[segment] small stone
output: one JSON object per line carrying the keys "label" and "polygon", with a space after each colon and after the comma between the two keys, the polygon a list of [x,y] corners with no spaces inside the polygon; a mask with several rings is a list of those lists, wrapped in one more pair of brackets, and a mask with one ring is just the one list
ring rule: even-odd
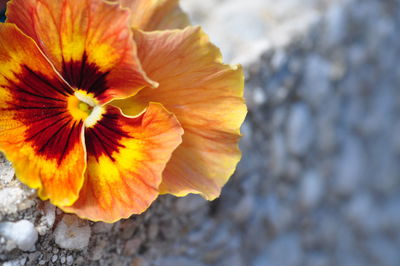
{"label": "small stone", "polygon": [[51,260],[53,263],[57,261],[58,257],[57,255],[53,255]]}
{"label": "small stone", "polygon": [[108,244],[107,238],[103,240],[100,240],[96,241],[95,245],[91,247],[91,249],[89,253],[89,259],[95,261],[96,261],[100,260],[105,252],[106,247]]}
{"label": "small stone", "polygon": [[275,262],[276,265],[295,266],[300,266],[302,260],[303,254],[300,243],[300,238],[296,235],[288,234],[290,235],[283,235],[278,238],[272,242],[270,248],[269,246],[268,252],[270,256],[271,261]]}
{"label": "small stone", "polygon": [[74,261],[74,259],[72,255],[71,255],[67,256],[67,257],[66,261],[67,265],[72,265]]}
{"label": "small stone", "polygon": [[89,241],[91,234],[91,230],[87,222],[87,221],[82,220],[77,217],[73,215],[64,215],[63,219],[60,222],[57,226],[54,233],[55,237],[55,241],[57,245],[64,249],[77,250],[82,250],[88,246]]}
{"label": "small stone", "polygon": [[289,115],[288,121],[287,136],[287,141],[289,150],[294,154],[300,156],[305,155],[308,151],[310,147],[313,140],[314,134],[314,127],[312,119],[311,113],[308,107],[304,104],[299,103],[293,106]]}
{"label": "small stone", "polygon": [[328,96],[330,91],[330,79],[331,67],[329,63],[321,57],[316,55],[312,55],[305,61],[305,72],[304,83],[300,90],[301,96],[313,106],[320,106],[324,103]]}
{"label": "small stone", "polygon": [[345,212],[350,223],[359,230],[363,230],[369,232],[373,232],[379,230],[380,225],[380,221],[383,217],[378,214],[380,214],[379,210],[375,205],[374,201],[370,194],[364,193],[358,193],[353,196],[346,207]]}
{"label": "small stone", "polygon": [[256,87],[253,92],[252,99],[253,104],[257,107],[258,106],[262,105],[267,101],[267,97],[264,91],[261,87]]}
{"label": "small stone", "polygon": [[128,240],[124,246],[123,255],[128,256],[132,256],[138,253],[138,251],[142,243],[141,239],[135,238],[134,239]]}
{"label": "small stone", "polygon": [[48,201],[46,201],[44,207],[44,211],[45,215],[44,216],[47,224],[49,228],[53,228],[52,227],[54,224],[56,216],[55,213],[56,207],[53,205]]}
{"label": "small stone", "polygon": [[29,221],[25,220],[22,220],[14,223],[12,222],[6,222],[0,223],[0,234],[14,242],[18,247],[20,249],[24,251],[35,251],[35,244],[38,239],[38,233],[35,228],[33,224]]}
{"label": "small stone", "polygon": [[40,222],[36,227],[37,230],[40,235],[45,235],[53,226],[55,221],[56,215],[56,207],[53,205],[48,201],[45,201],[43,205],[43,209],[44,215],[41,217]]}
{"label": "small stone", "polygon": [[22,188],[23,187],[7,187],[0,190],[0,213],[12,214],[22,210],[30,207],[34,204],[33,200],[27,199],[30,195],[30,193]]}
{"label": "small stone", "polygon": [[11,261],[7,261],[2,264],[2,266],[21,266],[25,264],[22,264],[20,260],[13,260]]}
{"label": "small stone", "polygon": [[206,201],[198,195],[192,195],[194,194],[190,195],[186,196],[188,197],[178,199],[176,202],[175,207],[178,213],[188,213],[196,211],[206,205]]}
{"label": "small stone", "polygon": [[121,220],[120,226],[121,234],[121,238],[124,239],[131,239],[136,231],[138,230],[138,225],[136,221],[131,219],[126,220],[122,221]]}
{"label": "small stone", "polygon": [[110,232],[113,228],[114,224],[101,222],[96,222],[92,228],[93,233],[106,233]]}
{"label": "small stone", "polygon": [[270,168],[273,174],[277,176],[281,175],[286,169],[287,161],[287,156],[286,145],[285,140],[282,134],[275,133],[272,139],[271,159],[271,163]]}
{"label": "small stone", "polygon": [[288,206],[283,204],[276,195],[271,193],[264,198],[263,213],[267,220],[271,223],[272,227],[275,231],[280,232],[286,230],[289,226],[293,218],[293,212]]}
{"label": "small stone", "polygon": [[159,228],[157,223],[151,223],[149,226],[147,234],[148,235],[148,239],[151,240],[155,240],[157,237],[159,232]]}
{"label": "small stone", "polygon": [[66,260],[65,256],[62,256],[60,257],[60,261],[63,265],[66,261]]}
{"label": "small stone", "polygon": [[338,193],[343,194],[349,194],[358,188],[359,184],[364,177],[364,158],[365,154],[363,151],[362,145],[358,139],[354,137],[346,138],[345,143],[343,143],[343,150],[337,162],[337,167],[338,171],[335,180],[336,189]]}
{"label": "small stone", "polygon": [[308,207],[312,207],[316,206],[322,197],[323,195],[323,185],[324,187],[323,181],[321,176],[319,175],[314,171],[308,171],[301,180],[300,191],[301,202],[303,206]]}
{"label": "small stone", "polygon": [[28,256],[28,260],[29,262],[33,262],[38,260],[41,254],[39,253],[41,252],[33,252],[35,253],[30,253]]}
{"label": "small stone", "polygon": [[234,208],[233,217],[234,218],[236,222],[241,223],[246,221],[251,215],[253,211],[255,203],[254,204],[254,199],[252,195],[246,195],[245,197],[244,195],[236,207]]}

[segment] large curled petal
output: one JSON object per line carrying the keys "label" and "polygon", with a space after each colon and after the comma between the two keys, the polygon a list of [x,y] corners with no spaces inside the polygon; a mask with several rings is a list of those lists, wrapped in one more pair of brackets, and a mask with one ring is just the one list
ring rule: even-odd
{"label": "large curled petal", "polygon": [[90,92],[103,103],[115,98],[121,98],[132,95],[146,85],[156,86],[157,84],[148,79],[141,67],[136,54],[136,49],[129,26],[129,11],[121,9],[117,3],[112,3],[99,0],[13,0],[8,4],[7,21],[14,23],[26,34],[34,39],[41,49],[71,86]]}
{"label": "large curled petal", "polygon": [[189,20],[187,16],[181,9],[179,5],[179,0],[120,0],[122,6],[127,7],[131,9],[133,15],[131,19],[131,23],[132,27],[138,28],[147,31],[171,29],[180,29],[190,25]]}
{"label": "large curled petal", "polygon": [[182,196],[188,193],[201,193],[206,199],[213,199],[219,196],[222,187],[233,173],[241,156],[238,146],[240,135],[239,129],[247,112],[243,97],[244,78],[241,67],[222,64],[221,54],[217,48],[209,42],[208,37],[197,27],[189,27],[184,30],[163,31],[146,33],[136,30],[134,36],[138,46],[138,53],[144,69],[152,79],[157,80],[160,85],[157,89],[149,90],[143,90],[135,96],[125,100],[114,101],[114,104],[120,107],[127,114],[134,114],[141,110],[150,100],[162,103],[167,109],[175,114],[185,131],[182,143],[174,153],[164,172],[162,184],[160,188],[162,192]]}
{"label": "large curled petal", "polygon": [[72,89],[61,79],[40,51],[32,39],[23,34],[14,24],[0,24],[0,149],[13,164],[18,178],[32,188],[37,188],[40,198],[44,200],[49,199],[56,205],[70,205],[76,200],[83,183],[83,175],[86,165],[84,145],[82,141],[83,127],[81,121],[74,121],[67,110],[67,96],[72,93]]}
{"label": "large curled petal", "polygon": [[122,218],[126,218],[134,214],[139,214],[146,210],[159,194],[159,186],[162,176],[162,172],[172,153],[181,142],[182,128],[174,116],[166,111],[160,104],[151,103],[145,112],[134,118],[130,118],[123,116],[118,108],[108,106],[106,112],[98,123],[93,128],[87,128],[85,134],[88,157],[88,166],[86,174],[86,180],[78,200],[72,207],[62,208],[66,211],[75,213],[80,216],[95,221],[113,222]]}

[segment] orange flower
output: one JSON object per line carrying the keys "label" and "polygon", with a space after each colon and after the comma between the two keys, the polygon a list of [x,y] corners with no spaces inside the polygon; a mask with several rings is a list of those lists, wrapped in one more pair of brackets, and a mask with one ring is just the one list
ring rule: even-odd
{"label": "orange flower", "polygon": [[39,198],[50,201],[64,210],[92,220],[111,222],[145,211],[161,192],[181,196],[191,193],[200,193],[209,200],[218,197],[221,189],[233,172],[240,157],[238,146],[240,127],[246,112],[243,96],[243,75],[240,67],[224,65],[218,50],[198,27],[188,27],[184,29],[166,30],[185,27],[189,22],[174,0],[121,0],[121,3],[98,0],[12,0],[8,6],[6,23],[0,25],[0,149],[13,164],[18,178],[27,185],[38,190]]}

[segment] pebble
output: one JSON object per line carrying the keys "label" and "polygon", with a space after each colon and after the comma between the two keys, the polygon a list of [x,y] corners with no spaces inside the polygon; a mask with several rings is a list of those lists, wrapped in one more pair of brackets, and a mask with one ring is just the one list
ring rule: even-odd
{"label": "pebble", "polygon": [[35,228],[32,222],[25,220],[21,220],[15,223],[11,222],[4,222],[0,223],[0,234],[12,241],[18,246],[18,248],[24,251],[35,251],[35,244],[38,239],[38,233]]}
{"label": "pebble", "polygon": [[33,205],[35,203],[31,200],[26,198],[29,196],[26,190],[25,190],[21,187],[7,187],[0,190],[0,213],[11,214],[18,212],[16,211],[21,211]]}
{"label": "pebble", "polygon": [[74,263],[74,259],[72,255],[68,255],[70,256],[67,256],[66,261],[67,265],[72,265]]}
{"label": "pebble", "polygon": [[261,87],[256,87],[253,92],[253,96],[252,101],[256,107],[263,105],[267,100],[267,97],[264,91]]}
{"label": "pebble", "polygon": [[53,205],[48,201],[47,201],[44,206],[44,213],[45,213],[44,217],[49,228],[52,228],[54,224],[56,216],[55,214],[56,210],[56,207]]}
{"label": "pebble", "polygon": [[235,206],[233,214],[233,217],[237,223],[242,223],[246,221],[251,215],[254,210],[254,204],[255,206],[254,197],[251,195],[243,195],[242,198],[239,203]]}
{"label": "pebble", "polygon": [[304,79],[303,84],[300,89],[300,93],[305,101],[307,101],[315,107],[319,107],[324,104],[330,94],[331,89],[330,84],[330,80],[331,66],[326,60],[321,57],[317,55],[310,55],[307,59],[305,65],[305,75]]}
{"label": "pebble", "polygon": [[289,151],[295,155],[302,156],[309,152],[314,135],[314,127],[312,118],[309,107],[302,103],[299,103],[292,106],[289,116],[288,121],[287,136],[287,140]]}
{"label": "pebble", "polygon": [[113,228],[114,226],[115,225],[111,223],[97,222],[96,222],[92,228],[93,233],[106,233],[110,232]]}
{"label": "pebble", "polygon": [[356,190],[364,177],[364,171],[365,167],[364,163],[364,155],[365,153],[359,140],[355,137],[348,136],[350,137],[346,138],[342,146],[343,149],[337,162],[337,173],[335,177],[335,183],[337,192],[341,194],[349,194]]}
{"label": "pebble", "polygon": [[322,198],[323,197],[324,189],[323,177],[319,175],[316,171],[312,170],[307,171],[301,180],[300,189],[300,199],[303,206],[307,208],[311,208],[316,206]]}
{"label": "pebble", "polygon": [[275,265],[296,266],[300,266],[301,264],[303,253],[301,248],[300,237],[294,234],[289,234],[287,235],[282,235],[277,239],[273,241],[268,249],[269,256],[271,261],[273,261]]}
{"label": "pebble", "polygon": [[270,169],[272,173],[276,176],[278,176],[282,174],[286,169],[287,157],[287,149],[285,140],[283,134],[276,133],[273,135],[272,142],[270,166]]}
{"label": "pebble", "polygon": [[197,195],[188,195],[187,197],[183,198],[177,200],[175,205],[176,211],[183,214],[186,213],[190,213],[198,210],[206,205],[208,203],[201,196]]}
{"label": "pebble", "polygon": [[81,250],[85,249],[88,245],[91,234],[91,229],[86,221],[80,219],[74,215],[64,215],[63,219],[59,223],[56,228],[54,232],[55,241],[58,246],[64,249],[77,250]]}
{"label": "pebble", "polygon": [[5,262],[1,265],[3,266],[22,266],[26,264],[26,258],[21,259],[15,260]]}

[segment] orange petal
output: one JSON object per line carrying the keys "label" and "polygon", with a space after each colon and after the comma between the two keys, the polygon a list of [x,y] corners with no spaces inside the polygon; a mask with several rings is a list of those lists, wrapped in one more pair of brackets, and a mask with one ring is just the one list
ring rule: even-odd
{"label": "orange petal", "polygon": [[132,26],[143,30],[149,31],[171,29],[181,29],[191,24],[187,16],[181,9],[179,5],[179,0],[120,0],[122,7],[129,7],[132,11],[133,17],[132,15],[131,24]]}
{"label": "orange petal", "polygon": [[122,108],[123,112],[130,115],[138,112],[147,102],[152,101],[160,102],[170,111],[175,114],[185,131],[183,142],[174,153],[165,170],[161,187],[162,192],[182,196],[188,193],[200,193],[208,199],[213,199],[219,196],[222,187],[233,173],[241,156],[238,146],[240,135],[239,129],[247,112],[243,97],[244,78],[241,66],[231,66],[222,64],[221,54],[217,48],[210,43],[207,36],[197,27],[189,27],[184,30],[145,33],[136,30],[134,36],[138,46],[138,55],[147,74],[161,85],[157,89],[143,90],[135,96],[125,100],[114,101],[116,105]]}
{"label": "orange petal", "polygon": [[95,221],[113,222],[132,215],[141,213],[146,210],[159,194],[158,188],[161,181],[162,173],[172,153],[181,142],[183,131],[175,117],[169,113],[159,104],[151,103],[146,111],[138,117],[130,118],[123,116],[118,108],[109,106],[102,119],[93,128],[87,128],[85,134],[88,157],[88,165],[85,184],[76,203],[72,206],[63,208],[66,212],[73,212],[82,217]]}
{"label": "orange petal", "polygon": [[76,200],[83,182],[83,175],[86,165],[84,147],[82,141],[82,122],[73,120],[68,111],[66,97],[73,91],[57,74],[50,63],[46,60],[32,39],[23,34],[14,24],[0,24],[0,149],[13,164],[18,178],[27,185],[38,190],[39,197],[44,200],[49,199],[56,205],[70,205]]}
{"label": "orange petal", "polygon": [[146,85],[156,86],[157,84],[148,79],[141,67],[136,54],[136,49],[129,26],[129,11],[120,9],[118,4],[97,0],[12,0],[8,6],[7,21],[14,23],[25,33],[34,39],[41,49],[71,86],[94,93],[101,102],[106,102],[114,98],[123,98],[134,94]]}

